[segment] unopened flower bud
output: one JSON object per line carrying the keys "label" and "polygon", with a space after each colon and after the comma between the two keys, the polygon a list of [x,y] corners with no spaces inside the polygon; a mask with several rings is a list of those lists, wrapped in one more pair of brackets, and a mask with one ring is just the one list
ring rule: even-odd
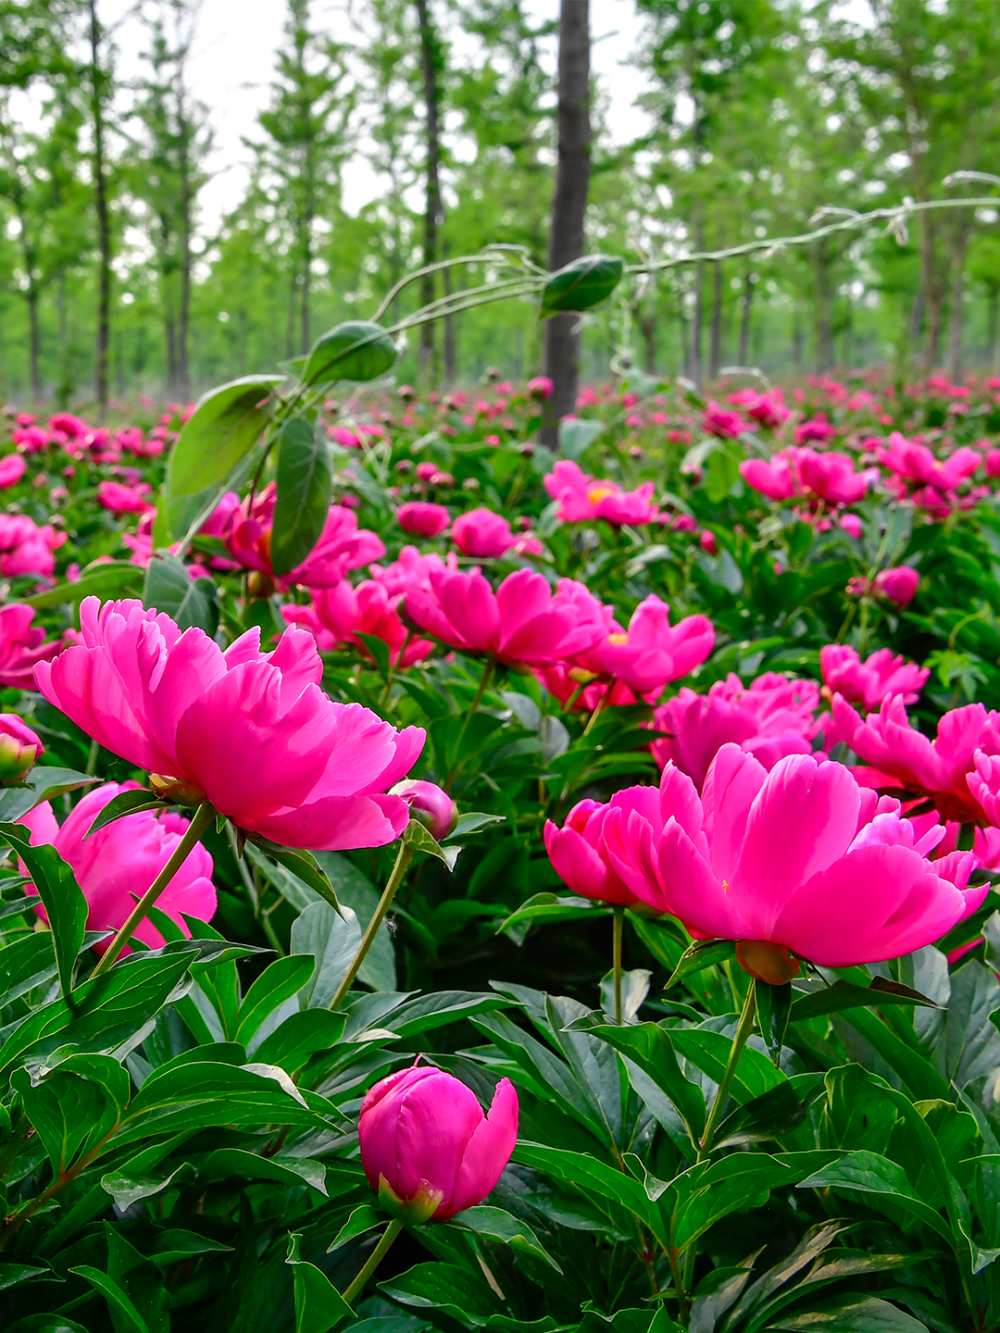
{"label": "unopened flower bud", "polygon": [[16,714],[0,714],[0,783],[6,785],[20,781],[27,773],[44,750],[41,740]]}
{"label": "unopened flower bud", "polygon": [[206,799],[205,792],[196,784],[187,779],[150,773],[150,786],[154,794],[161,799],[178,804],[195,806],[200,804]]}
{"label": "unopened flower bud", "polygon": [[410,806],[412,816],[424,824],[435,838],[439,841],[448,836],[456,827],[458,820],[458,808],[450,796],[436,784],[420,780],[405,780],[392,788],[390,794],[402,797]]}

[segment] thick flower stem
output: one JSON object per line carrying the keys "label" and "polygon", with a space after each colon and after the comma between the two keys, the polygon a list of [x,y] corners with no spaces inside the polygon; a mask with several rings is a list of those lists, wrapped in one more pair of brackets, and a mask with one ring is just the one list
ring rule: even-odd
{"label": "thick flower stem", "polygon": [[109,970],[131,938],[134,932],[144,919],[209,826],[216,813],[211,804],[206,801],[199,805],[183,837],[168,861],[116,934],[91,976],[99,976]]}
{"label": "thick flower stem", "polygon": [[463,720],[462,725],[455,743],[455,761],[443,785],[445,791],[449,791],[452,783],[462,764],[462,757],[458,754],[470,721],[478,709],[487,688],[492,678],[496,665],[495,660],[491,657],[486,661],[477,690]]}
{"label": "thick flower stem", "polygon": [[755,1014],[755,981],[751,981],[743,1007],[727,1063],[701,1139],[699,1157],[701,1161],[709,1154],[714,1134],[726,1102],[742,1051],[751,1032]]}
{"label": "thick flower stem", "polygon": [[614,991],[614,1010],[616,1023],[622,1023],[622,952],[624,915],[625,909],[623,905],[613,905],[613,969]]}
{"label": "thick flower stem", "polygon": [[363,1289],[369,1278],[378,1266],[403,1228],[404,1223],[399,1218],[394,1218],[390,1222],[371,1255],[361,1270],[342,1294],[345,1302],[349,1305]]}
{"label": "thick flower stem", "polygon": [[610,697],[615,681],[612,679],[605,692],[598,700],[597,704],[593,710],[582,734],[582,737],[586,737],[592,729],[602,712]]}
{"label": "thick flower stem", "polygon": [[353,960],[329,1006],[332,1011],[337,1011],[346,997],[361,966],[393,901],[413,855],[413,848],[405,841],[401,841],[395,864],[375,912],[370,921]]}

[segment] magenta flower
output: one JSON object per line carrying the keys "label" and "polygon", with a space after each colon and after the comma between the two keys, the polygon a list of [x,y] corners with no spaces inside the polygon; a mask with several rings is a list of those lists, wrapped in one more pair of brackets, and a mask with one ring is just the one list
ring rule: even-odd
{"label": "magenta flower", "polygon": [[940,491],[954,490],[976,471],[982,462],[982,456],[973,448],[963,447],[956,450],[942,464],[927,446],[909,441],[899,431],[891,432],[888,447],[877,447],[875,451],[881,463],[891,471],[905,480],[933,487]]}
{"label": "magenta flower", "polygon": [[34,689],[34,669],[37,663],[51,660],[67,645],[60,639],[46,641],[46,630],[41,627],[30,627],[35,613],[33,608],[17,603],[12,603],[0,608],[0,686],[7,688]]}
{"label": "magenta flower", "polygon": [[797,464],[800,479],[804,490],[818,499],[832,505],[855,503],[864,497],[873,478],[872,472],[855,473],[852,459],[847,455],[835,452],[819,453],[804,447],[798,451]]}
{"label": "magenta flower", "polygon": [[734,406],[742,407],[750,419],[767,428],[777,430],[791,414],[782,401],[780,388],[766,393],[760,393],[750,388],[728,395],[727,401]]}
{"label": "magenta flower", "polygon": [[795,461],[796,450],[786,449],[773,456],[769,462],[756,458],[743,461],[739,465],[739,471],[743,480],[754,489],[775,501],[785,500],[800,494],[800,482]]}
{"label": "magenta flower", "polygon": [[811,441],[822,443],[834,438],[837,433],[836,429],[827,419],[825,413],[819,413],[814,417],[800,423],[795,429],[795,445],[799,446],[807,444]]}
{"label": "magenta flower", "polygon": [[856,650],[846,645],[829,644],[820,649],[820,668],[824,683],[831,693],[838,693],[851,704],[860,704],[867,712],[877,709],[885,699],[899,695],[906,706],[915,703],[931,671],[922,668],[885,648],[877,651],[862,662]]}
{"label": "magenta flower", "polygon": [[402,548],[398,559],[385,566],[373,564],[368,567],[371,578],[382,586],[391,598],[404,593],[415,587],[429,589],[431,572],[457,572],[457,556],[450,552],[445,562],[437,553],[422,554],[416,546],[408,545]]}
{"label": "magenta flower", "polygon": [[490,510],[481,508],[465,513],[455,520],[452,526],[452,540],[464,555],[474,558],[497,558],[512,550],[519,554],[540,554],[542,549],[540,543],[528,533],[514,534],[506,519]]}
{"label": "magenta flower", "polygon": [[527,395],[538,400],[548,399],[553,394],[553,381],[548,376],[537,376],[528,381],[526,387]]}
{"label": "magenta flower", "polygon": [[739,960],[750,973],[772,983],[788,980],[798,969],[798,957],[824,967],[844,967],[892,959],[935,941],[982,903],[987,887],[964,888],[973,864],[970,853],[956,853],[954,864],[928,863],[927,856],[943,835],[943,828],[917,839],[912,823],[899,815],[899,802],[859,788],[848,768],[799,754],[782,759],[771,772],[735,745],[724,745],[712,763],[700,799],[691,779],[668,764],[658,789],[637,787],[616,794],[603,831],[610,860],[627,886],[650,905],[678,916],[696,937],[736,940]]}
{"label": "magenta flower", "polygon": [[310,606],[286,605],[281,608],[286,622],[299,625],[312,633],[321,651],[329,651],[341,643],[351,643],[361,654],[370,659],[371,653],[357,634],[369,634],[383,640],[390,649],[390,660],[394,666],[406,668],[431,655],[435,647],[431,641],[411,636],[397,612],[403,595],[390,596],[385,586],[373,580],[365,580],[354,588],[346,578],[333,587],[313,590]]}
{"label": "magenta flower", "polygon": [[544,828],[545,847],[556,873],[573,892],[590,899],[618,905],[632,906],[639,900],[626,886],[610,863],[603,845],[602,831],[610,805],[586,798],[577,803],[568,813],[561,829],[551,821],[546,821]]}
{"label": "magenta flower", "polygon": [[132,600],[101,604],[92,596],[81,603],[82,644],[36,667],[36,683],[45,697],[106,748],[153,775],[155,790],[209,803],[239,827],[285,845],[329,850],[384,845],[400,835],[409,819],[405,801],[384,793],[412,767],[424,744],[424,730],[412,727],[399,732],[359,704],[335,704],[321,691],[322,663],[311,635],[291,626],[270,655],[259,652],[259,629],[248,630],[225,651],[197,627],[182,632],[171,619]]}
{"label": "magenta flower", "polygon": [[632,492],[623,492],[616,483],[609,480],[599,480],[586,475],[576,463],[569,460],[559,460],[543,480],[546,490],[559,504],[557,515],[561,522],[593,521],[602,519],[615,525],[629,524],[640,525],[655,521],[660,516],[653,498],[656,485],[651,482],[645,483]]}
{"label": "magenta flower", "polygon": [[[593,619],[580,620],[578,610],[580,600],[575,590],[582,586],[563,579],[555,595],[544,576],[527,569],[517,570],[502,581],[496,592],[476,567],[466,572],[430,571],[428,588],[412,588],[405,598],[405,610],[410,620],[445,643],[464,651],[487,653],[507,664],[545,665],[593,647],[604,629]],[[582,594],[594,601],[585,587]]]}
{"label": "magenta flower", "polygon": [[18,484],[24,475],[27,467],[24,457],[18,453],[6,455],[0,459],[0,489],[8,489]]}
{"label": "magenta flower", "polygon": [[813,682],[768,672],[745,687],[738,676],[731,672],[725,681],[716,682],[704,696],[686,687],[654,713],[653,726],[670,734],[651,743],[651,752],[661,768],[671,762],[701,789],[712,760],[723,744],[734,743],[755,756],[768,771],[786,755],[811,753],[811,741],[821,725],[814,716],[819,703],[819,687]]}
{"label": "magenta flower", "polygon": [[155,505],[150,503],[151,487],[146,483],[139,483],[133,486],[124,485],[118,482],[108,480],[100,483],[97,488],[97,501],[105,509],[116,514],[144,514],[148,512],[155,512]]}
{"label": "magenta flower", "polygon": [[458,807],[449,794],[436,784],[427,781],[408,779],[396,784],[391,794],[402,797],[407,803],[414,817],[426,826],[436,840],[440,841],[454,831],[459,817]]}
{"label": "magenta flower", "polygon": [[738,437],[740,433],[748,428],[748,424],[744,421],[739,412],[728,410],[716,402],[710,401],[702,416],[701,423],[702,428],[706,433],[725,439]]}
{"label": "magenta flower", "polygon": [[0,573],[7,577],[36,574],[48,579],[55,570],[54,552],[67,541],[67,534],[56,530],[49,523],[39,528],[29,517],[22,515],[0,515]]}
{"label": "magenta flower", "polygon": [[[116,796],[127,790],[139,790],[138,783],[108,784],[87,792],[60,827],[48,801],[37,806],[19,820],[30,829],[32,845],[51,844],[72,868],[88,905],[87,927],[91,930],[115,931],[125,923],[137,900],[148,890],[183,838],[190,822],[172,811],[145,811],[122,817],[87,838],[86,834],[97,815]],[[212,878],[214,866],[210,853],[200,843],[195,845],[156,903],[189,938],[191,933],[183,914],[208,922],[216,912],[217,898]],[[147,918],[135,929],[135,937],[150,947],[157,948],[165,942],[159,930]],[[110,940],[96,944],[97,951],[103,952]],[[38,915],[47,920],[44,908],[38,907]],[[35,893],[33,885],[25,891]]]}
{"label": "magenta flower", "polygon": [[450,513],[445,506],[427,502],[411,501],[401,505],[397,511],[397,521],[405,533],[426,537],[434,537],[445,531],[451,521]]}
{"label": "magenta flower", "polygon": [[879,711],[863,720],[843,697],[833,697],[833,719],[839,735],[858,757],[877,771],[865,780],[876,786],[898,786],[909,793],[930,797],[944,818],[973,823],[990,823],[970,788],[966,777],[973,771],[977,750],[989,755],[1000,754],[1000,714],[988,711],[979,703],[946,712],[938,722],[936,739],[932,741],[910,724],[903,701],[898,695],[884,700]]}
{"label": "magenta flower", "polygon": [[906,606],[913,600],[919,585],[919,573],[910,566],[903,565],[881,571],[876,576],[872,584],[872,590],[875,595],[881,595],[901,608]]}
{"label": "magenta flower", "polygon": [[710,655],[714,644],[715,633],[712,623],[703,615],[691,615],[672,627],[669,622],[669,605],[651,594],[632,612],[627,631],[611,633],[596,653],[604,672],[622,681],[638,694],[657,697],[666,684],[687,675]]}
{"label": "magenta flower", "polygon": [[0,785],[20,781],[44,752],[44,746],[35,732],[16,714],[0,713]]}
{"label": "magenta flower", "polygon": [[506,1077],[498,1082],[489,1112],[485,1117],[474,1092],[454,1077],[437,1068],[414,1066],[386,1077],[374,1085],[363,1100],[358,1124],[362,1166],[371,1186],[379,1191],[382,1202],[405,1209],[409,1204],[421,1219],[444,1220],[483,1201],[495,1186],[512,1153],[517,1139],[519,1102],[513,1086]]}

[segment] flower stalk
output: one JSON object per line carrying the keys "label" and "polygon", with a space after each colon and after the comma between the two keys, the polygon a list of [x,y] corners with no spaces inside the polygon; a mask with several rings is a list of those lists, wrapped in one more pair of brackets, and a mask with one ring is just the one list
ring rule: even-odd
{"label": "flower stalk", "polygon": [[336,1013],[347,995],[389,909],[401,884],[413,855],[413,847],[404,840],[400,844],[393,869],[375,912],[370,921],[350,966],[328,1007]]}

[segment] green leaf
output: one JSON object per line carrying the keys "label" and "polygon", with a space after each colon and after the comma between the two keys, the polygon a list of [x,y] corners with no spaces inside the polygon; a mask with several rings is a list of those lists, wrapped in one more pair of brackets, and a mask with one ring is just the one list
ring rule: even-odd
{"label": "green leaf", "polygon": [[391,665],[389,645],[381,638],[373,634],[355,632],[354,637],[363,645],[374,661],[380,677],[384,680],[388,680],[391,672]]}
{"label": "green leaf", "polygon": [[9,1325],[5,1333],[88,1333],[87,1329],[63,1315],[56,1313],[43,1313],[30,1315],[14,1324]]}
{"label": "green leaf", "polygon": [[277,464],[277,487],[270,552],[274,572],[279,575],[288,574],[302,563],[317,544],[326,523],[331,501],[331,467],[329,450],[322,425],[302,417],[292,417],[283,424],[279,437]]}
{"label": "green leaf", "polygon": [[401,1304],[415,1308],[433,1310],[458,1321],[462,1325],[472,1324],[481,1328],[498,1307],[497,1299],[485,1281],[467,1269],[446,1263],[423,1263],[416,1265],[400,1275],[378,1284],[378,1289]]}
{"label": "green leaf", "polygon": [[605,423],[601,421],[576,418],[561,421],[558,428],[558,451],[571,460],[577,460],[596,439],[601,435],[605,428]]}
{"label": "green leaf", "polygon": [[80,1265],[67,1270],[72,1274],[80,1277],[87,1282],[106,1299],[109,1311],[113,1319],[117,1316],[116,1322],[121,1321],[118,1326],[127,1329],[129,1333],[151,1333],[150,1329],[137,1308],[117,1283],[98,1269],[88,1265]]}
{"label": "green leaf", "polygon": [[311,982],[299,991],[300,1008],[328,1008],[347,972],[361,942],[362,932],[355,913],[349,908],[342,908],[339,915],[327,902],[318,901],[312,904],[293,922],[291,930],[291,949],[293,954],[310,956],[316,963]]}
{"label": "green leaf", "polygon": [[610,909],[602,904],[598,904],[575,895],[563,896],[548,892],[535,894],[501,923],[496,932],[507,934],[520,946],[532,926],[559,921],[569,921],[610,915]]}
{"label": "green leaf", "polygon": [[245,1046],[267,1017],[284,1002],[299,993],[311,978],[316,967],[316,958],[308,954],[293,954],[270,964],[251,986],[239,1007],[238,1022],[234,1040]]}
{"label": "green leaf", "polygon": [[612,1046],[625,1057],[631,1080],[640,1096],[644,1096],[644,1081],[634,1077],[637,1071],[665,1095],[681,1117],[692,1145],[697,1145],[704,1130],[706,1113],[705,1100],[701,1087],[687,1079],[681,1070],[671,1040],[671,1033],[657,1024],[647,1022],[628,1026],[601,1026],[591,1029],[592,1035]]}
{"label": "green leaf", "polygon": [[665,991],[670,989],[681,980],[710,966],[716,966],[732,960],[735,956],[735,942],[725,940],[704,943],[698,942],[690,946],[684,953],[664,987]]}
{"label": "green leaf", "polygon": [[104,827],[117,820],[131,814],[152,809],[167,809],[169,804],[148,790],[124,790],[106,804],[93,821],[84,837],[85,840]]}
{"label": "green leaf", "polygon": [[[35,1267],[30,1265],[17,1263],[0,1263],[0,1293],[34,1277],[47,1274],[51,1271],[45,1267]],[[56,1318],[47,1315],[41,1318]]]}
{"label": "green leaf", "polygon": [[519,1141],[514,1151],[513,1160],[543,1171],[593,1202],[615,1222],[623,1213],[631,1213],[642,1221],[664,1246],[670,1244],[662,1215],[658,1206],[650,1200],[643,1186],[632,1177],[590,1155],[565,1149],[552,1148],[541,1144]]}
{"label": "green leaf", "polygon": [[780,985],[773,985],[760,980],[754,980],[758,1025],[775,1067],[779,1067],[781,1051],[792,1005],[792,990],[790,982]]}
{"label": "green leaf", "polygon": [[[678,1053],[718,1084],[722,1079],[732,1046],[731,1038],[705,1026],[684,1028],[676,1026],[669,1029],[670,1040]],[[784,1081],[784,1075],[777,1071],[767,1057],[748,1044],[742,1051],[730,1089],[730,1096],[739,1104],[751,1101]]]}
{"label": "green leaf", "polygon": [[110,1056],[99,1054],[71,1054],[50,1071],[42,1067],[15,1071],[11,1083],[21,1096],[27,1114],[44,1146],[56,1175],[64,1174],[77,1159],[93,1150],[121,1121],[130,1097],[130,1079],[124,1067]]}
{"label": "green leaf", "polygon": [[325,1181],[326,1170],[322,1163],[305,1158],[281,1156],[267,1157],[237,1148],[224,1148],[211,1152],[199,1170],[199,1177],[206,1181],[227,1179],[234,1176],[252,1179],[265,1179],[298,1185],[306,1184],[325,1196],[327,1192]]}
{"label": "green leaf", "polygon": [[71,868],[51,845],[33,846],[26,841],[27,830],[23,825],[0,824],[0,834],[16,852],[27,868],[47,913],[53,937],[55,957],[62,992],[65,997],[71,992],[74,965],[83,945],[88,913],[87,902]]}
{"label": "green leaf", "polygon": [[286,1263],[294,1266],[295,1333],[327,1333],[343,1319],[354,1319],[354,1312],[323,1272],[314,1265],[299,1258],[299,1246],[301,1238],[298,1234],[290,1234]]}
{"label": "green leaf", "polygon": [[[117,1228],[106,1221],[104,1229],[108,1247],[108,1264],[107,1275],[130,1300],[151,1333],[170,1333],[169,1297],[160,1273],[156,1266],[130,1244]],[[112,1311],[112,1323],[118,1323]]]}
{"label": "green leaf", "polygon": [[0,791],[0,820],[12,823],[44,800],[50,800],[66,792],[97,783],[100,779],[82,774],[72,770],[52,767],[36,766],[25,778],[23,784]]}
{"label": "green leaf", "polygon": [[354,1209],[331,1243],[327,1247],[326,1253],[331,1253],[358,1236],[385,1224],[386,1215],[367,1203]]}
{"label": "green leaf", "polygon": [[539,318],[544,319],[559,311],[586,311],[610,296],[623,276],[624,264],[620,257],[599,255],[581,257],[553,273],[548,278],[542,290]]}
{"label": "green leaf", "polygon": [[188,1162],[183,1162],[166,1176],[159,1178],[134,1176],[121,1172],[110,1172],[101,1177],[100,1187],[113,1198],[116,1206],[123,1210],[144,1199],[154,1197],[168,1187],[179,1173],[189,1169]]}
{"label": "green leaf", "polygon": [[792,1003],[789,1021],[795,1022],[859,1006],[881,1007],[887,1005],[921,1006],[937,1007],[932,1000],[915,990],[884,978],[876,977],[868,988],[841,980],[835,981],[833,985],[812,991],[805,995],[799,994]]}
{"label": "green leaf", "polygon": [[501,823],[506,822],[506,816],[484,812],[470,811],[460,815],[454,829],[441,841],[448,842],[466,837],[486,827]]}
{"label": "green leaf", "polygon": [[188,1261],[203,1254],[218,1254],[231,1252],[231,1248],[217,1241],[183,1229],[169,1229],[158,1233],[149,1253],[149,1260],[161,1267],[167,1267],[178,1262]]}
{"label": "green leaf", "polygon": [[841,1157],[800,1183],[799,1188],[827,1189],[832,1188],[859,1192],[893,1205],[928,1226],[953,1246],[957,1241],[947,1221],[912,1188],[902,1167],[885,1157],[865,1150],[857,1150]]}
{"label": "green leaf", "polygon": [[484,1205],[478,1205],[453,1215],[451,1223],[488,1239],[497,1241],[512,1248],[532,1255],[560,1273],[562,1269],[545,1249],[532,1229],[503,1209]]}
{"label": "green leaf", "polygon": [[913,1317],[891,1303],[875,1297],[852,1296],[844,1296],[809,1312],[784,1314],[768,1325],[770,1329],[794,1333],[811,1333],[816,1330],[820,1333],[928,1333],[927,1325]]}
{"label": "green leaf", "polygon": [[182,630],[193,627],[199,628],[213,636],[218,625],[218,603],[215,585],[210,578],[192,578],[187,566],[168,551],[156,551],[151,559],[147,569],[143,595],[143,606],[168,614]]}
{"label": "green leaf", "polygon": [[170,500],[194,495],[223,481],[238,465],[260,436],[269,419],[269,400],[273,390],[282,380],[282,376],[264,374],[247,376],[228,383],[203,395],[191,417],[184,425],[169,457],[166,482],[166,493]]}
{"label": "green leaf", "polygon": [[75,604],[94,594],[102,599],[132,595],[141,586],[144,576],[142,568],[132,563],[111,561],[83,571],[80,578],[74,582],[60,584],[23,599],[25,604],[40,609],[70,603]]}
{"label": "green leaf", "polygon": [[393,339],[380,325],[366,321],[348,321],[337,326],[320,337],[311,349],[308,360],[302,373],[302,382],[308,386],[337,380],[357,382],[367,382],[386,374],[394,365],[397,353]]}
{"label": "green leaf", "polygon": [[333,1048],[343,1035],[347,1020],[345,1013],[333,1013],[325,1009],[308,1009],[291,1015],[284,1020],[276,1030],[268,1035],[254,1051],[255,1058],[265,1063],[278,1065],[293,1075],[315,1053]]}
{"label": "green leaf", "polygon": [[417,851],[422,851],[437,858],[445,864],[449,871],[453,871],[461,848],[454,846],[442,846],[419,819],[411,818],[403,835],[403,840]]}
{"label": "green leaf", "polygon": [[335,891],[328,877],[313,854],[307,850],[287,847],[276,844],[257,834],[248,834],[248,840],[263,851],[273,860],[286,868],[336,910],[340,909]]}

